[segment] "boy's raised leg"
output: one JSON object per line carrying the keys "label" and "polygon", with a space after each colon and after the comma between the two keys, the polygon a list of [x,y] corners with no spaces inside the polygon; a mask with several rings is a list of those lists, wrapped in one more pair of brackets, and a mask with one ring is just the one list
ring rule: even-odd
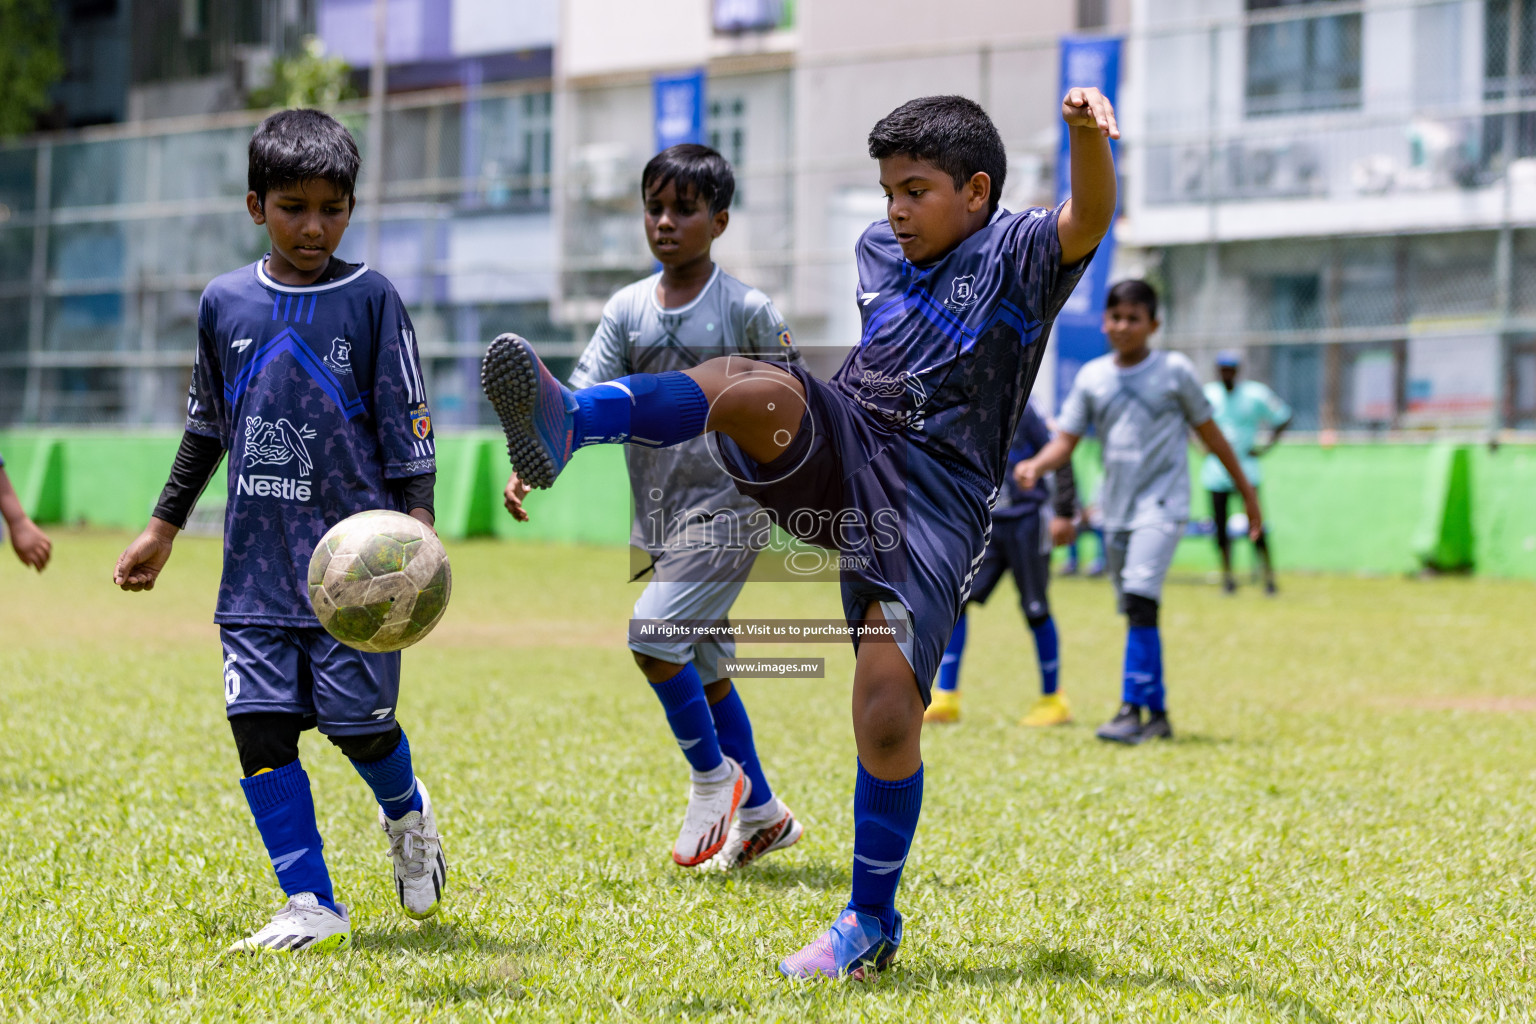
{"label": "boy's raised leg", "polygon": [[[779,964],[781,972],[793,978],[849,977],[860,981],[889,965],[902,940],[902,917],[895,907],[895,895],[920,815],[923,781],[920,741],[924,705],[912,669],[896,643],[864,641],[858,650],[853,695],[854,724],[859,760],[854,805],[855,829],[851,897],[847,906],[827,932]],[[871,603],[863,621],[873,625],[887,621],[879,603]]]}
{"label": "boy's raised leg", "polygon": [[539,360],[530,343],[515,334],[503,334],[493,341],[482,363],[482,386],[499,419],[507,441],[509,459],[521,479],[531,487],[549,488],[577,449],[595,443],[630,443],[650,447],[671,447],[711,429],[726,434],[757,462],[770,462],[785,450],[798,432],[805,407],[805,391],[796,377],[774,364],[732,356],[716,358],[685,371],[632,375],[574,392],[562,385]]}

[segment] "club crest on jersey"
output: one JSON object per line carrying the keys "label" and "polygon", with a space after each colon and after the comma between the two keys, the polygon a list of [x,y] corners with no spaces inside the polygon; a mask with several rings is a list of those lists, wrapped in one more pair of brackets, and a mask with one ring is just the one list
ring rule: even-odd
{"label": "club crest on jersey", "polygon": [[777,335],[779,345],[783,348],[787,349],[793,346],[793,339],[790,329],[786,326],[782,326]]}
{"label": "club crest on jersey", "polygon": [[943,303],[946,307],[955,312],[960,312],[972,305],[976,300],[975,284],[974,275],[968,274],[955,277],[951,283],[951,296]]}
{"label": "club crest on jersey", "polygon": [[410,418],[412,432],[418,439],[425,440],[431,432],[431,420],[429,410],[425,403],[419,403],[411,413]]}
{"label": "club crest on jersey", "polygon": [[322,361],[335,375],[351,375],[350,356],[351,342],[343,337],[332,338],[330,354]]}
{"label": "club crest on jersey", "polygon": [[257,474],[240,473],[236,482],[237,493],[307,502],[311,495],[310,475],[313,469],[313,461],[305,442],[316,437],[316,432],[307,425],[296,426],[284,417],[271,422],[258,416],[248,416],[245,423],[242,456],[246,468],[288,466],[296,463],[300,479],[271,473]]}

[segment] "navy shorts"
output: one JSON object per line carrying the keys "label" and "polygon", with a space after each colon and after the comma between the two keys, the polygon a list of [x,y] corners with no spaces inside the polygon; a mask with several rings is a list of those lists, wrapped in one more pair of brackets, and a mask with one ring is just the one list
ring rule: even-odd
{"label": "navy shorts", "polygon": [[1050,549],[1048,537],[1044,532],[1044,520],[1037,512],[1019,516],[994,518],[991,539],[972,586],[971,601],[981,605],[986,602],[1006,571],[1013,574],[1025,619],[1034,621],[1051,616],[1047,594],[1050,569]]}
{"label": "navy shorts", "polygon": [[341,644],[321,628],[228,625],[220,627],[227,716],[259,712],[274,712],[302,714],[325,735],[367,734],[386,730],[394,724],[400,677],[401,653],[366,653]]}
{"label": "navy shorts", "polygon": [[738,490],[758,501],[787,532],[805,542],[838,552],[844,614],[850,624],[862,621],[871,602],[895,602],[904,608],[913,632],[903,649],[927,705],[935,674],[986,547],[994,488],[971,471],[933,456],[900,429],[892,428],[849,396],[797,366],[791,368],[806,391],[807,405],[798,433],[783,454],[768,464],[759,464],[724,435],[716,435],[723,466],[734,476]]}

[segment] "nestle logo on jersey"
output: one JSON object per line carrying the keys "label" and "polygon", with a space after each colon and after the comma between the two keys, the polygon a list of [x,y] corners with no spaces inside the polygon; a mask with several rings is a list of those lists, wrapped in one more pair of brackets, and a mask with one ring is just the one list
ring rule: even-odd
{"label": "nestle logo on jersey", "polygon": [[313,461],[305,441],[317,438],[316,432],[306,424],[296,426],[284,417],[271,422],[259,416],[247,416],[241,455],[246,468],[283,466],[297,469],[300,480],[273,474],[239,474],[236,483],[236,494],[277,498],[302,502],[309,502],[312,492],[309,477],[313,470]]}
{"label": "nestle logo on jersey", "polygon": [[305,480],[295,480],[276,476],[240,474],[237,478],[237,494],[285,499],[300,502],[306,502],[310,500],[312,492],[310,482]]}

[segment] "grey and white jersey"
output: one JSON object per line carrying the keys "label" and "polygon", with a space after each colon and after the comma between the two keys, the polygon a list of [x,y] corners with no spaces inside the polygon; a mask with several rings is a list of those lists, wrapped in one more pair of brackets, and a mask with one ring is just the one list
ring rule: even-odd
{"label": "grey and white jersey", "polygon": [[1117,367],[1113,354],[1096,358],[1082,367],[1061,410],[1059,429],[1081,437],[1092,427],[1101,441],[1104,473],[1098,496],[1105,531],[1132,530],[1155,523],[1180,522],[1189,519],[1190,491],[1187,428],[1209,421],[1213,413],[1191,362],[1180,353],[1155,351],[1133,368]]}
{"label": "grey and white jersey", "polygon": [[[701,294],[685,306],[663,310],[656,297],[659,273],[620,289],[606,304],[602,320],[569,379],[573,388],[587,387],[633,373],[654,373],[689,369],[709,359],[734,354],[792,364],[802,361],[787,325],[764,293],[746,285],[717,267]],[[713,455],[706,434],[677,446],[660,450],[627,444],[626,456],[636,515],[630,542],[657,558],[669,550],[739,535],[744,541],[754,533],[747,520],[760,509],[756,502],[741,494]]]}

